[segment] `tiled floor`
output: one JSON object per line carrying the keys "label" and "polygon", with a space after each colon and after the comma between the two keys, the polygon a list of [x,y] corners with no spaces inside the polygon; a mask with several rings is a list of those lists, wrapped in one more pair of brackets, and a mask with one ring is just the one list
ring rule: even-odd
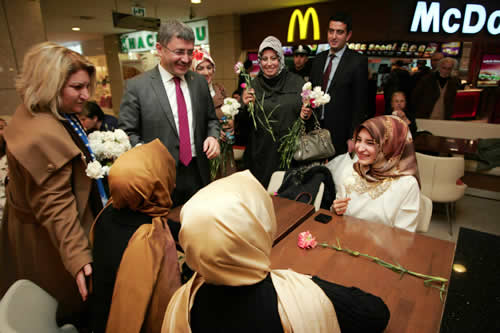
{"label": "tiled floor", "polygon": [[453,224],[453,236],[449,235],[449,225],[444,207],[434,205],[431,221],[428,232],[425,235],[445,240],[456,242],[457,240],[459,228],[461,226],[497,235],[500,235],[500,200],[487,199],[469,195],[466,195],[456,203],[456,218]]}

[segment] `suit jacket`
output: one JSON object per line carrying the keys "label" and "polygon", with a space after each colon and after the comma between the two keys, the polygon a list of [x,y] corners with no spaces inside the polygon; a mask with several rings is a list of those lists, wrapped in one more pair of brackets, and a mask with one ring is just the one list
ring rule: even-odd
{"label": "suit jacket", "polygon": [[[368,105],[368,65],[367,58],[350,49],[346,48],[339,63],[327,93],[330,93],[331,100],[324,108],[325,114],[322,123],[322,127],[330,130],[334,146],[338,155],[347,152],[347,140],[351,138],[354,130],[366,117]],[[313,61],[310,80],[313,86],[321,86],[323,81],[323,71],[328,55],[328,51],[324,51],[317,56]]]}
{"label": "suit jacket", "polygon": [[[131,79],[127,80],[125,91],[120,108],[119,121],[119,128],[123,129],[129,136],[132,146],[138,143],[146,143],[158,138],[162,141],[176,161],[176,166],[179,161],[179,138],[172,111],[164,85],[162,81],[158,67]],[[203,142],[208,136],[219,137],[219,122],[216,116],[212,99],[206,79],[202,76],[189,70],[185,75],[191,99],[195,147],[197,159],[196,159],[201,178],[204,184],[208,184],[210,180],[208,159],[203,151]]]}
{"label": "suit jacket", "polygon": [[84,265],[92,262],[90,246],[87,236],[96,210],[91,208],[93,182],[85,173],[87,163],[83,152],[66,129],[63,122],[58,120],[49,112],[39,112],[33,116],[22,104],[16,111],[5,133],[9,171],[9,182],[6,190],[7,198],[6,218],[0,227],[0,266],[2,270],[0,277],[0,298],[11,283],[18,279],[29,279],[58,299],[61,318],[79,313],[82,309],[83,305],[74,277]]}
{"label": "suit jacket", "polygon": [[[439,98],[440,94],[439,84],[437,78],[438,72],[431,72],[420,79],[412,94],[412,104],[414,113],[416,118],[429,118],[433,110],[435,104]],[[454,110],[454,104],[456,95],[459,85],[459,80],[455,77],[449,77],[448,84],[444,96],[445,119],[450,120]]]}

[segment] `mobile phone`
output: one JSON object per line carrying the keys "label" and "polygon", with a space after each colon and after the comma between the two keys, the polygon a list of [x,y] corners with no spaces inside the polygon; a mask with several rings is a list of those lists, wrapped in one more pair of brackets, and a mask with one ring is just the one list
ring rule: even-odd
{"label": "mobile phone", "polygon": [[328,215],[320,213],[314,219],[314,220],[324,224],[326,224],[333,218],[329,215]]}

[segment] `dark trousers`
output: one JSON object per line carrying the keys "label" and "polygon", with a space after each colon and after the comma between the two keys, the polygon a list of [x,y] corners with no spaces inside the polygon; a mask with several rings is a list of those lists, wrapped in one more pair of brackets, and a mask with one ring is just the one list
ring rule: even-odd
{"label": "dark trousers", "polygon": [[177,206],[182,205],[190,199],[197,191],[203,187],[203,184],[198,167],[196,158],[194,156],[188,166],[186,166],[180,162],[178,163],[176,171],[176,186],[174,190],[172,195],[173,207]]}

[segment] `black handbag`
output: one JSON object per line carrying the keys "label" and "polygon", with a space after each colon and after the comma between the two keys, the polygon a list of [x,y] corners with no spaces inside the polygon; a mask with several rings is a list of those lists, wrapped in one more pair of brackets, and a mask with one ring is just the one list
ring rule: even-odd
{"label": "black handbag", "polygon": [[325,159],[335,155],[335,149],[332,143],[331,136],[329,130],[321,128],[316,118],[315,121],[315,129],[307,133],[303,130],[302,134],[297,139],[297,148],[293,157],[297,161],[307,161]]}

